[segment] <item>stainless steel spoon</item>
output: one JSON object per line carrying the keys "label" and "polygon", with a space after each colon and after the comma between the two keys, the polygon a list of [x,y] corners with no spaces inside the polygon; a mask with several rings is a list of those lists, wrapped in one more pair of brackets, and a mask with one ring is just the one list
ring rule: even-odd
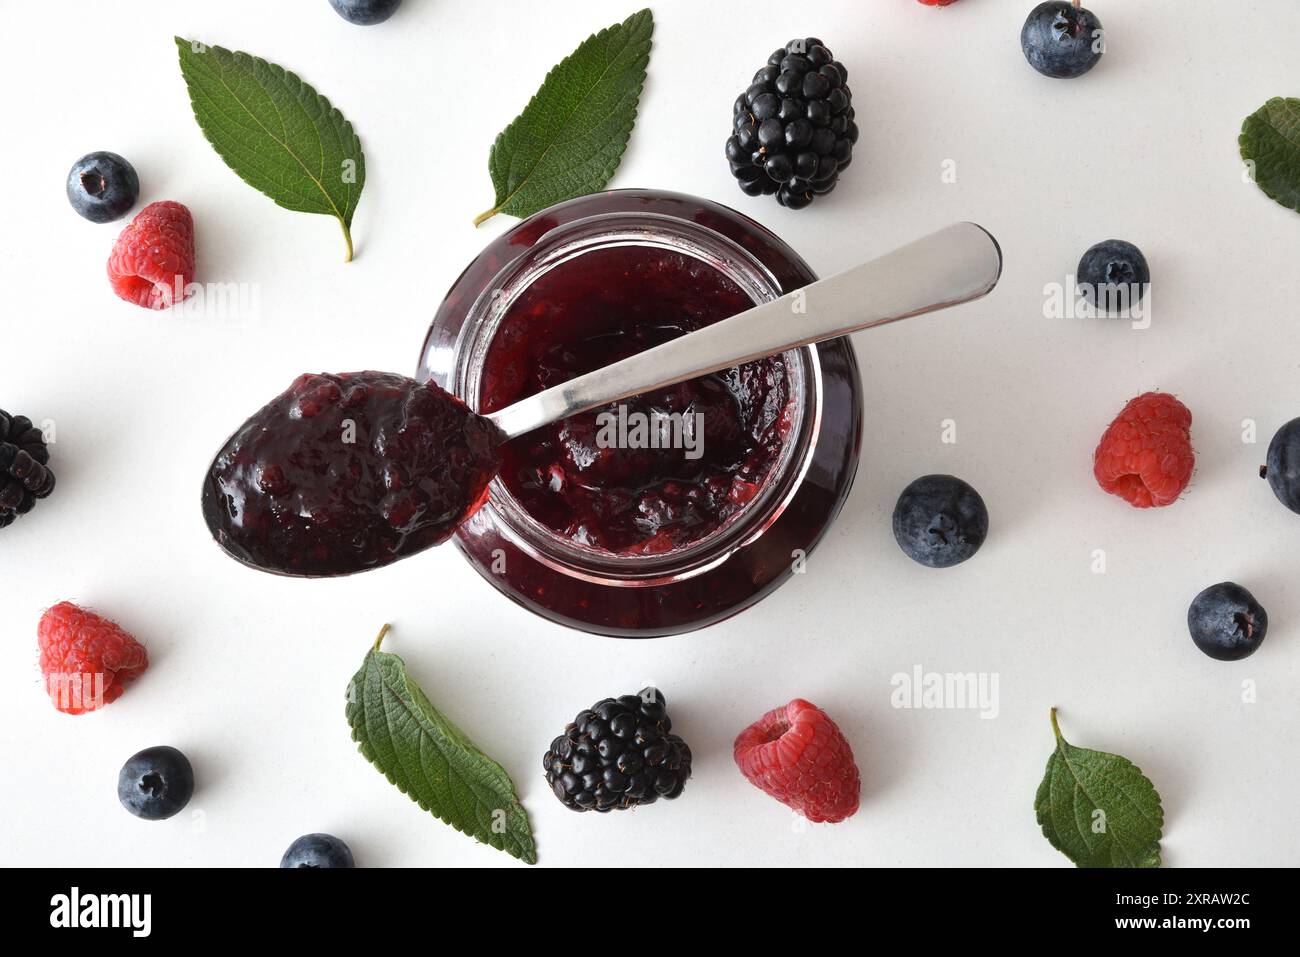
{"label": "stainless steel spoon", "polygon": [[[235,559],[267,572],[312,577],[348,574],[378,567],[445,541],[485,500],[487,487],[500,463],[499,444],[544,425],[619,400],[790,349],[979,298],[993,289],[1002,270],[999,247],[985,229],[958,223],[881,258],[534,395],[485,417],[477,415],[436,386],[380,372],[304,376],[243,424],[213,459],[204,484],[203,513],[215,540]],[[344,416],[362,419],[364,436],[400,436],[413,406],[420,409],[413,441],[339,443],[339,428]],[[418,492],[407,484],[394,490],[385,478],[390,468],[419,478]],[[443,458],[414,452],[431,447],[443,449]]]}
{"label": "stainless steel spoon", "polygon": [[973,223],[958,223],[927,236],[886,255],[663,344],[535,394],[486,416],[510,439],[550,423],[623,399],[784,351],[982,298],[995,287],[1002,269],[1001,249],[990,233]]}

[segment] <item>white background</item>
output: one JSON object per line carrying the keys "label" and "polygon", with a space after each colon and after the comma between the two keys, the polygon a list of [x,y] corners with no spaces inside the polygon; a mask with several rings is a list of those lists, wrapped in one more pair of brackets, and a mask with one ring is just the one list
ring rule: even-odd
{"label": "white background", "polygon": [[[349,26],[321,0],[132,3],[128,12],[89,3],[5,3],[0,49],[4,111],[0,405],[57,425],[57,493],[0,535],[0,749],[14,775],[0,791],[0,861],[33,865],[272,865],[297,835],[319,829],[345,837],[361,865],[517,865],[424,814],[358,756],[343,717],[344,689],[382,622],[429,697],[514,775],[546,864],[1069,865],[1039,834],[1031,803],[1051,748],[1050,705],[1073,743],[1121,753],[1140,765],[1163,795],[1169,865],[1297,864],[1300,840],[1290,809],[1300,776],[1294,720],[1300,669],[1300,600],[1294,590],[1299,523],[1255,476],[1274,428],[1300,413],[1299,219],[1243,181],[1236,140],[1242,119],[1271,96],[1295,94],[1293,5],[1285,0],[1217,4],[1202,0],[1093,0],[1110,46],[1101,66],[1079,81],[1049,81],[1024,63],[1017,36],[1031,0],[965,0],[938,10],[907,0],[656,2],[655,46],[634,138],[613,185],[676,189],[729,203],[775,229],[826,276],[957,219],[979,220],[1001,239],[1008,263],[999,289],[981,304],[858,336],[867,407],[862,465],[849,503],[803,575],[739,618],[691,636],[635,642],[569,632],[509,604],[448,547],[351,580],[299,581],[263,576],[226,559],[208,538],[197,501],[204,467],[231,429],[303,371],[413,370],[428,322],[448,285],[509,218],[469,225],[492,202],[486,151],[556,61],[590,33],[634,11],[635,3],[411,0],[384,26]],[[345,266],[338,226],[327,218],[286,212],[241,182],[208,147],[192,118],[171,38],[174,33],[260,54],[298,72],[351,118],[365,146],[368,178],[354,226],[358,258]],[[834,195],[797,214],[739,193],[721,156],[734,98],[774,47],[797,35],[820,35],[849,68],[862,134],[853,166]],[[173,198],[194,211],[201,281],[256,283],[261,309],[253,319],[152,314],[113,298],[103,266],[121,224],[92,226],[68,208],[62,181],[73,160],[94,148],[122,152],[139,170],[143,203]],[[547,792],[539,759],[548,742],[580,708],[653,679],[667,694],[674,722],[695,752],[695,772],[681,801],[611,816],[571,814]],[[802,827],[736,772],[730,742],[745,724],[796,695],[825,707],[851,739],[863,776],[862,810],[841,826]],[[1164,510],[1138,511],[1098,490],[1089,467],[1098,436],[1130,396],[1159,387],[1190,406],[1199,467],[1185,499]],[[58,715],[42,693],[34,629],[43,607],[67,598],[113,617],[150,647],[150,671],[101,714]],[[888,519],[899,490],[916,475],[957,473],[981,490],[993,516],[990,539],[974,561],[941,573],[910,563],[893,542]],[[1064,281],[1087,246],[1112,236],[1139,243],[1154,271],[1153,325],[1043,318],[1044,284]],[[1185,608],[1200,588],[1228,578],[1248,586],[1273,621],[1264,649],[1243,663],[1216,663],[1195,650],[1185,630]],[[199,785],[189,811],[164,824],[136,821],[115,800],[116,770],[139,747],[177,745],[193,759]],[[890,676],[914,668],[998,673],[1000,716],[891,708]],[[940,443],[941,420],[957,420],[957,444]],[[1258,422],[1259,445],[1242,444],[1242,420]],[[1242,703],[1243,680],[1257,682],[1258,704]],[[1091,572],[1093,549],[1105,549],[1106,574]],[[957,183],[940,181],[945,160],[957,162]]]}

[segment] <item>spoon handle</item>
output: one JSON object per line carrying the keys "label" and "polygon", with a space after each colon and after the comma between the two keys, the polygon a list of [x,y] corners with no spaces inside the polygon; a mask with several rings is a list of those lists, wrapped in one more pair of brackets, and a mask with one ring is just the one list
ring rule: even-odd
{"label": "spoon handle", "polygon": [[995,288],[1003,263],[999,246],[989,232],[973,223],[959,223],[940,230],[884,256],[526,398],[487,416],[511,439],[547,424],[622,399],[809,344],[981,298]]}

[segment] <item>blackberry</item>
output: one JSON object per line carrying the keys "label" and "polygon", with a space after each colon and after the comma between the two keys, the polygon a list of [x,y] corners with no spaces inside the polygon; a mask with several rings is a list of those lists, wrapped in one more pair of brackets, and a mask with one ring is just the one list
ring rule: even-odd
{"label": "blackberry", "polygon": [[0,409],[0,528],[6,527],[34,507],[35,501],[46,497],[52,492],[55,482],[54,476],[47,466],[49,454],[42,432],[25,416],[12,416]]}
{"label": "blackberry", "polygon": [[543,760],[546,779],[558,799],[571,810],[607,812],[655,803],[659,798],[674,799],[680,795],[691,772],[691,751],[679,736],[672,734],[665,698],[657,689],[648,686],[636,695],[606,698],[580,713],[552,743]]}
{"label": "blackberry", "polygon": [[799,210],[836,187],[840,172],[849,166],[858,134],[847,70],[818,38],[794,39],[770,56],[766,65],[755,74],[751,85],[734,101],[732,134],[726,143],[725,154],[742,191],[751,196],[774,195],[782,206]]}

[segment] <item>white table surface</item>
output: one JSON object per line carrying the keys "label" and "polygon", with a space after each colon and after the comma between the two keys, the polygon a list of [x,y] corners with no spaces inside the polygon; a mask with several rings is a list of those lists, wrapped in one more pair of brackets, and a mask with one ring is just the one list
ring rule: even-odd
{"label": "white table surface", "polygon": [[[908,0],[712,3],[657,0],[655,47],[634,138],[613,185],[676,189],[728,203],[770,226],[827,275],[957,219],[981,221],[1001,239],[1008,265],[998,290],[976,306],[858,336],[867,407],[862,465],[849,502],[804,574],[739,618],[691,636],[634,642],[564,630],[508,603],[448,547],[351,580],[293,581],[257,574],[223,557],[208,538],[197,502],[203,468],[232,427],[304,371],[413,370],[429,318],[458,271],[512,219],[469,225],[492,198],[485,160],[492,138],[524,105],[550,66],[588,34],[637,9],[635,3],[411,0],[384,26],[350,27],[321,0],[152,3],[104,16],[93,3],[13,4],[0,35],[5,114],[0,405],[57,425],[57,494],[0,535],[0,745],[24,783],[0,788],[0,861],[44,865],[274,865],[292,838],[315,829],[342,835],[367,866],[515,864],[425,815],[358,756],[343,717],[344,689],[382,622],[427,694],[515,777],[546,865],[1069,865],[1039,834],[1031,803],[1051,748],[1050,705],[1073,743],[1123,753],[1150,775],[1164,799],[1168,865],[1297,864],[1300,836],[1289,809],[1300,778],[1295,720],[1300,671],[1300,596],[1295,589],[1300,524],[1254,475],[1275,427],[1300,413],[1299,219],[1243,181],[1236,140],[1242,119],[1274,95],[1297,94],[1288,0],[1218,4],[1203,0],[1093,0],[1110,42],[1103,63],[1081,81],[1049,81],[1026,66],[1017,39],[1031,0],[965,0],[939,11]],[[171,39],[174,33],[260,54],[298,72],[351,118],[364,144],[369,175],[354,226],[357,260],[345,266],[339,229],[330,219],[282,211],[227,170],[193,122]],[[775,46],[804,31],[823,37],[849,67],[862,134],[852,167],[833,196],[798,214],[740,194],[721,157],[733,99]],[[139,170],[143,202],[174,198],[194,211],[201,280],[254,284],[259,314],[245,319],[153,315],[112,297],[102,265],[121,224],[92,226],[69,210],[61,182],[73,159],[94,148],[120,151]],[[551,797],[540,772],[541,751],[580,707],[657,682],[696,761],[683,799],[619,816],[573,815]],[[803,827],[739,776],[729,753],[734,734],[764,711],[799,695],[826,708],[852,741],[864,779],[861,812],[840,826]],[[1186,498],[1166,510],[1137,511],[1096,488],[1090,455],[1104,427],[1130,396],[1158,387],[1190,405],[1199,467]],[[34,629],[43,607],[67,598],[115,618],[150,647],[150,671],[104,712],[77,718],[57,714],[42,693]],[[942,573],[903,557],[888,528],[895,497],[910,479],[935,470],[959,474],[980,489],[993,515],[990,539],[974,561]],[[1087,246],[1110,236],[1138,242],[1155,273],[1152,327],[1043,317],[1044,285],[1064,281]],[[1273,625],[1262,651],[1243,663],[1216,663],[1194,650],[1185,628],[1186,605],[1203,586],[1237,579],[1265,603]],[[114,798],[116,770],[135,749],[166,742],[186,751],[199,783],[188,812],[161,825],[131,819]],[[891,675],[924,670],[998,674],[1000,714],[892,708]],[[1258,445],[1242,443],[1244,419],[1258,423]],[[957,443],[939,441],[946,418],[957,420]],[[1106,574],[1093,574],[1093,550],[1105,549]]]}

